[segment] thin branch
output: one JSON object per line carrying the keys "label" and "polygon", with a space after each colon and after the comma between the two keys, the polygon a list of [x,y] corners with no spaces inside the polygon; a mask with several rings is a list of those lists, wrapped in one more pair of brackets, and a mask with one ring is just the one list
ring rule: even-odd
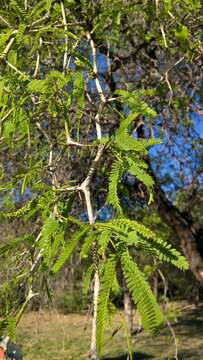
{"label": "thin branch", "polygon": [[15,41],[15,37],[12,37],[7,45],[4,50],[2,54],[1,53],[1,57],[6,57],[12,46],[14,41]]}
{"label": "thin branch", "polygon": [[14,108],[12,108],[2,117],[4,118],[0,119],[0,124],[2,124],[9,116],[14,110]]}
{"label": "thin branch", "polygon": [[12,64],[8,61],[6,60],[5,60],[7,65],[13,70],[17,73],[21,75],[22,76],[27,76],[25,77],[29,76],[27,74],[22,72],[18,69]]}
{"label": "thin branch", "polygon": [[166,70],[165,75],[165,81],[167,84],[169,88],[170,94],[169,100],[169,104],[170,106],[173,96],[173,90],[171,86],[170,82],[168,78],[168,70]]}
{"label": "thin branch", "polygon": [[168,46],[165,33],[163,25],[161,23],[160,28],[164,42],[165,48],[168,48]]}
{"label": "thin branch", "polygon": [[174,342],[175,349],[174,358],[172,359],[177,360],[178,360],[178,345],[176,335],[172,326],[171,325],[170,321],[168,319],[167,321],[167,325],[169,329],[171,332]]}
{"label": "thin branch", "polygon": [[107,41],[107,62],[108,74],[110,78],[111,76],[111,71],[110,56],[110,42],[108,38]]}
{"label": "thin branch", "polygon": [[85,144],[78,142],[74,141],[70,136],[67,122],[65,119],[65,126],[66,140],[66,144],[69,146],[73,145],[71,146],[84,147],[88,147],[93,145],[90,144]]}
{"label": "thin branch", "polygon": [[31,27],[35,26],[46,20],[50,17],[50,12],[49,12],[46,14],[41,18],[35,21],[31,24]]}
{"label": "thin branch", "polygon": [[93,61],[93,70],[95,77],[95,81],[97,90],[100,97],[101,102],[106,103],[106,99],[100,83],[98,73],[98,72],[96,55],[97,55],[96,47],[92,38],[91,37],[90,33],[88,31],[87,36],[88,40],[89,40],[92,51]]}
{"label": "thin branch", "polygon": [[0,16],[0,20],[8,27],[12,29],[12,27],[8,21],[1,15]]}
{"label": "thin branch", "polygon": [[156,6],[156,15],[158,18],[159,14],[159,0],[155,0]]}
{"label": "thin branch", "polygon": [[168,285],[166,281],[165,277],[160,269],[157,269],[157,271],[161,278],[164,286],[164,295],[163,293],[165,300],[166,298],[168,289]]}
{"label": "thin branch", "polygon": [[[77,47],[79,42],[79,40],[78,38],[74,45],[72,49],[73,52]],[[71,58],[71,56],[69,56],[69,58],[67,62],[67,71],[69,69]]]}
{"label": "thin branch", "polygon": [[[175,351],[174,356],[174,360],[178,360],[178,344],[175,332],[169,320],[167,319],[166,318],[166,322],[169,329],[172,335],[174,341]],[[164,298],[166,308],[168,304],[167,298],[166,295],[167,297],[168,286],[165,277],[160,269],[157,269],[157,271],[160,276],[164,286]]]}
{"label": "thin branch", "polygon": [[36,124],[41,133],[43,134],[47,141],[50,145],[52,144],[50,139],[48,135],[44,129],[42,128],[40,123],[38,122],[36,122]]}
{"label": "thin branch", "polygon": [[[40,65],[40,55],[38,50],[37,52],[37,57],[35,69],[33,76],[34,77],[36,77],[38,73]],[[40,45],[39,47],[41,48],[42,44],[42,38],[40,37],[39,41]]]}
{"label": "thin branch", "polygon": [[18,324],[27,307],[29,303],[33,298],[34,297],[40,294],[38,293],[34,293],[32,289],[32,286],[31,288],[30,286],[29,291],[24,303],[23,304],[17,316],[16,317],[16,324]]}
{"label": "thin branch", "polygon": [[182,57],[172,65],[169,67],[168,71],[170,71],[180,63],[184,60],[185,57],[184,56]]}
{"label": "thin branch", "polygon": [[[67,68],[68,52],[68,39],[66,35],[65,40],[65,49],[63,63],[63,72],[65,73]],[[60,1],[62,15],[64,28],[65,32],[69,31],[68,30],[66,18],[66,15],[63,1]]]}
{"label": "thin branch", "polygon": [[90,168],[86,178],[85,179],[79,187],[79,190],[82,190],[84,193],[86,190],[89,186],[93,175],[97,167],[99,160],[100,160],[105,148],[105,146],[106,145],[103,144],[99,145],[97,153]]}

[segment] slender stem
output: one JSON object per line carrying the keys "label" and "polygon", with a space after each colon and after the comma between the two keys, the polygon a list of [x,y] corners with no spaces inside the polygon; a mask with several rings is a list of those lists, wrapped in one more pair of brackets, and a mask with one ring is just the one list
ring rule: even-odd
{"label": "slender stem", "polygon": [[39,24],[50,17],[50,13],[49,12],[46,14],[41,18],[35,21],[31,24],[31,27],[35,26]]}
{"label": "slender stem", "polygon": [[92,38],[91,37],[90,33],[88,31],[87,36],[88,40],[89,40],[92,51],[93,61],[93,71],[95,76],[95,80],[96,86],[100,99],[102,103],[106,103],[106,98],[102,89],[102,87],[100,83],[98,74],[97,61],[96,57],[97,53],[96,51],[96,47]]}
{"label": "slender stem", "polygon": [[0,16],[0,21],[2,22],[8,27],[12,29],[12,27],[8,21],[1,15]]}
{"label": "slender stem", "polygon": [[1,56],[4,57],[6,57],[12,46],[14,41],[16,40],[14,39],[16,38],[12,37],[7,45],[4,50]]}
{"label": "slender stem", "polygon": [[169,47],[168,46],[165,33],[163,25],[161,23],[160,28],[164,42],[165,48]]}
{"label": "slender stem", "polygon": [[23,76],[27,76],[28,75],[22,72],[18,69],[12,64],[8,61],[6,59],[6,64],[13,70],[17,73]]}
{"label": "slender stem", "polygon": [[[68,57],[68,39],[66,35],[65,40],[65,49],[63,63],[63,69],[64,73],[66,72]],[[68,30],[66,16],[64,5],[63,1],[60,1],[62,17],[63,19],[63,23],[65,32],[69,31]]]}
{"label": "slender stem", "polygon": [[[175,332],[169,320],[167,318],[166,322],[169,329],[172,335],[174,342],[175,349],[174,358],[176,360],[178,360],[178,344]],[[164,286],[164,295],[165,307],[167,308],[168,303],[167,298],[167,293],[168,287],[167,282],[161,270],[159,269],[157,269],[157,271],[161,278]]]}
{"label": "slender stem", "polygon": [[[40,55],[38,50],[37,52],[37,57],[35,69],[33,76],[34,77],[36,77],[38,73],[40,65]],[[40,38],[39,42],[40,44],[40,48],[42,45],[42,38]]]}
{"label": "slender stem", "polygon": [[4,118],[0,119],[0,124],[2,124],[9,116],[14,110],[14,108],[12,108],[2,117]]}
{"label": "slender stem", "polygon": [[[89,356],[91,360],[98,360],[97,353],[96,331],[97,319],[98,299],[100,288],[100,282],[98,269],[97,262],[97,252],[96,243],[93,243],[93,249],[92,247],[93,255],[93,263],[95,271],[94,272],[94,281],[93,304],[93,312],[92,325],[91,340],[91,344]],[[93,206],[92,208],[91,197],[89,187],[92,177],[96,169],[98,162],[100,159],[105,148],[105,146],[104,145],[100,145],[97,152],[96,156],[91,167],[90,168],[86,178],[81,185],[80,188],[83,192],[85,197],[86,206],[88,215],[88,219],[90,224],[94,224],[95,220],[94,219]]]}

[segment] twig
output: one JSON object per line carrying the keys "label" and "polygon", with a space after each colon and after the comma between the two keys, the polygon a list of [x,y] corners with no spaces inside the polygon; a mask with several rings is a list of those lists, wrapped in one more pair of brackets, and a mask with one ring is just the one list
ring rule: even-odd
{"label": "twig", "polygon": [[103,108],[103,104],[100,104],[99,109],[95,117],[95,122],[97,135],[97,139],[101,139],[102,138],[102,134],[100,122],[100,116]]}
{"label": "twig", "polygon": [[30,285],[29,291],[24,303],[23,304],[17,316],[16,317],[16,325],[18,324],[22,316],[26,309],[28,304],[31,300],[34,297],[40,294],[38,293],[34,293],[31,286]]}
{"label": "twig", "polygon": [[50,145],[52,144],[50,139],[48,135],[44,129],[42,128],[40,123],[38,122],[36,122],[36,124],[41,133],[43,134],[47,141]]}
{"label": "twig", "polygon": [[159,12],[159,0],[155,0],[156,6],[156,15],[158,18]]}
{"label": "twig", "polygon": [[178,360],[178,345],[176,335],[172,326],[171,325],[170,321],[167,319],[167,325],[169,329],[170,330],[174,341],[175,351],[174,356],[174,360]]}
{"label": "twig", "polygon": [[173,90],[169,81],[168,76],[168,70],[166,70],[165,75],[165,80],[168,86],[170,91],[169,104],[170,106],[173,96]]}
{"label": "twig", "polygon": [[100,97],[101,102],[106,103],[106,99],[102,89],[102,87],[99,80],[98,73],[97,63],[96,54],[96,48],[93,39],[92,39],[90,34],[88,31],[87,36],[88,40],[89,40],[92,51],[93,61],[93,70],[95,77],[95,81],[97,90]]}
{"label": "twig", "polygon": [[163,25],[161,23],[160,28],[163,38],[165,47],[166,49],[168,47],[165,33]]}
{"label": "twig", "polygon": [[[67,66],[68,52],[68,39],[66,35],[65,40],[65,49],[63,63],[63,71],[65,74]],[[66,15],[63,1],[60,1],[62,15],[64,28],[65,32],[69,31],[68,30],[66,18]]]}
{"label": "twig", "polygon": [[70,136],[67,122],[65,119],[65,127],[66,139],[66,143],[68,146],[73,145],[71,146],[84,147],[88,147],[93,145],[90,144],[85,144],[78,142],[74,141]]}
{"label": "twig", "polygon": [[12,108],[2,117],[4,118],[0,119],[0,124],[2,124],[14,110],[14,108]]}
{"label": "twig", "polygon": [[165,277],[160,269],[157,269],[157,271],[161,278],[164,286],[164,298],[166,299],[168,288],[168,287]]}
{"label": "twig", "polygon": [[183,61],[185,57],[184,56],[182,57],[172,65],[169,67],[168,72],[170,71],[181,62]]}
{"label": "twig", "polygon": [[[38,73],[40,64],[40,55],[38,50],[37,52],[37,57],[35,69],[33,76],[34,77],[36,77]],[[42,39],[41,36],[39,40],[40,45],[40,49],[42,45]]]}
{"label": "twig", "polygon": [[35,26],[42,22],[50,17],[50,12],[49,12],[46,14],[41,18],[35,21],[31,24],[31,27]]}
{"label": "twig", "polygon": [[14,65],[9,62],[10,61],[5,60],[7,65],[17,73],[21,75],[22,76],[29,76],[27,74],[22,72],[14,66]]}
{"label": "twig", "polygon": [[111,71],[110,56],[110,42],[108,38],[107,41],[107,65],[109,78],[111,75]]}
{"label": "twig", "polygon": [[[174,358],[176,360],[178,360],[178,345],[176,335],[174,330],[169,320],[167,319],[166,318],[166,322],[169,329],[172,335],[174,342],[175,349]],[[168,304],[166,294],[167,296],[168,286],[166,280],[161,270],[159,269],[157,269],[157,271],[160,276],[164,286],[164,296],[165,306],[167,307]]]}
{"label": "twig", "polygon": [[1,57],[6,57],[12,46],[14,41],[15,41],[15,37],[12,37],[7,45],[4,50],[2,54],[1,53]]}
{"label": "twig", "polygon": [[[79,40],[78,38],[74,45],[72,49],[73,52],[75,49],[76,49],[79,42]],[[69,69],[71,58],[71,56],[69,56],[69,58],[67,62],[67,71]]]}
{"label": "twig", "polygon": [[97,153],[90,168],[86,178],[85,179],[79,187],[78,189],[83,191],[84,193],[86,190],[89,186],[93,175],[97,167],[98,163],[101,158],[102,155],[106,145],[102,144],[100,145],[99,145]]}
{"label": "twig", "polygon": [[7,26],[12,29],[12,27],[8,21],[1,15],[0,16],[0,20]]}

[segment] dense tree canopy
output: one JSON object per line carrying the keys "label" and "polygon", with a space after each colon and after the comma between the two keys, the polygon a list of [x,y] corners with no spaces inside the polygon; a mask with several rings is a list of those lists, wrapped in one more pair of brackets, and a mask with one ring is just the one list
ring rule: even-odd
{"label": "dense tree canopy", "polygon": [[[56,1],[52,0],[32,1],[11,0],[0,2],[0,106],[1,196],[2,222],[24,220],[24,229],[19,237],[2,245],[0,253],[6,264],[15,264],[15,274],[11,274],[0,291],[2,297],[6,299],[6,305],[1,313],[5,318],[0,327],[1,331],[12,336],[15,325],[20,319],[28,302],[33,297],[36,280],[40,273],[45,287],[47,278],[58,272],[76,249],[80,249],[80,256],[86,267],[85,287],[89,287],[90,280],[94,277],[94,310],[92,328],[91,359],[96,359],[100,353],[111,294],[119,288],[118,269],[122,268],[126,283],[138,308],[145,328],[155,333],[164,319],[143,273],[135,261],[137,252],[141,251],[159,262],[169,262],[181,269],[188,269],[185,258],[151,230],[153,224],[146,226],[137,221],[136,214],[137,206],[159,212],[161,217],[176,233],[193,274],[203,285],[203,261],[200,235],[202,227],[199,215],[202,198],[202,109],[202,7],[200,1],[182,0],[145,1],[109,0],[100,1],[76,0]],[[19,287],[24,289],[24,299],[19,299],[18,293]],[[13,292],[13,297],[9,299],[8,292]]]}

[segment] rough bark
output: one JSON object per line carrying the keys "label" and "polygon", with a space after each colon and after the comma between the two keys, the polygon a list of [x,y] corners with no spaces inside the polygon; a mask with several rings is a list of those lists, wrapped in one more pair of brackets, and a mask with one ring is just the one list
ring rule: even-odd
{"label": "rough bark", "polygon": [[162,218],[174,231],[177,235],[180,240],[181,247],[183,252],[189,263],[190,268],[194,275],[196,279],[200,282],[201,286],[203,286],[203,259],[199,251],[198,245],[197,236],[186,219],[183,216],[173,204],[168,200],[158,184],[156,184],[156,190],[155,188],[156,196],[155,202],[156,201],[159,213]]}

